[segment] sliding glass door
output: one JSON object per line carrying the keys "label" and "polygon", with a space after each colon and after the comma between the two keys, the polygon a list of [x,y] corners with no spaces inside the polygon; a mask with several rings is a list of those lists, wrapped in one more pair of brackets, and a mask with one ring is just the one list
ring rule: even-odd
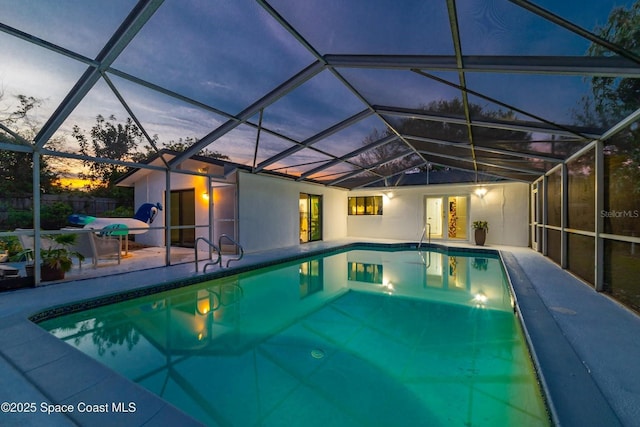
{"label": "sliding glass door", "polygon": [[300,233],[300,243],[305,243],[311,241],[317,241],[322,240],[322,196],[318,195],[313,195],[304,193],[300,193],[299,204],[300,225],[299,229]]}
{"label": "sliding glass door", "polygon": [[173,227],[186,227],[184,228],[171,228],[171,243],[173,246],[190,247],[194,247],[195,241],[195,210],[195,192],[192,188],[187,190],[172,190],[170,194],[171,198],[171,221],[170,225]]}

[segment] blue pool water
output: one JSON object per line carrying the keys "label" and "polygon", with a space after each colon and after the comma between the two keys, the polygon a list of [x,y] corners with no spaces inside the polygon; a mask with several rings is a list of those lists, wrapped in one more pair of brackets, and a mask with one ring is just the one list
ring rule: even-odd
{"label": "blue pool water", "polygon": [[546,408],[512,302],[500,261],[496,256],[409,251],[352,250],[345,252],[288,263],[60,317],[40,323],[51,333],[155,393],[207,425],[262,426],[372,426],[425,425],[460,426],[549,425]]}

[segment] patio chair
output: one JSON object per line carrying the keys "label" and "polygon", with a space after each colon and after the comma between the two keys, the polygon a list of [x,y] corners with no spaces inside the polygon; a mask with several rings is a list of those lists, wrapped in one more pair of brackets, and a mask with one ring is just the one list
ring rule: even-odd
{"label": "patio chair", "polygon": [[19,271],[16,267],[9,265],[0,264],[0,279],[12,278],[16,278],[19,277]]}
{"label": "patio chair", "polygon": [[117,224],[111,224],[104,227],[102,229],[98,235],[100,236],[113,237],[117,237],[120,243],[120,248],[122,248],[122,243],[123,237],[125,242],[125,256],[129,255],[128,254],[128,239],[129,229],[127,225],[123,224],[115,223]]}
{"label": "patio chair", "polygon": [[96,268],[100,259],[106,259],[113,260],[115,256],[119,265],[121,261],[121,244],[119,239],[110,236],[100,235],[98,230],[87,231],[75,228],[63,228],[62,230],[72,233],[77,233],[76,241],[70,250],[80,253],[86,258],[91,258],[92,266]]}
{"label": "patio chair", "polygon": [[[23,249],[20,253],[17,254],[16,259],[23,261],[34,261],[34,252],[35,247],[34,238],[34,229],[28,229],[16,228],[15,231],[19,233],[17,237]],[[41,243],[40,248],[45,249],[54,246],[55,242],[51,239],[41,236]]]}

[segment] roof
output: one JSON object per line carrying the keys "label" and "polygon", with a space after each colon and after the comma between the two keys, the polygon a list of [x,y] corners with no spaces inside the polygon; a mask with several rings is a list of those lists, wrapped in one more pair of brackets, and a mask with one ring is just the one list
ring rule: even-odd
{"label": "roof", "polygon": [[[216,182],[234,181],[229,179],[229,176],[238,170],[242,170],[246,172],[251,172],[251,168],[245,165],[234,163],[227,160],[209,156],[197,155],[193,155],[189,159],[182,163],[180,170],[184,173],[186,168],[188,174],[210,177]],[[153,154],[146,159],[140,162],[141,165],[151,166],[151,168],[131,168],[122,176],[116,180],[115,185],[125,187],[131,187],[153,170],[165,172],[165,163],[172,160],[182,152],[168,149],[160,149],[157,153]]]}
{"label": "roof", "polygon": [[[108,8],[93,2],[64,3],[8,1],[0,18],[0,38],[7,58],[0,66],[5,105],[18,94],[42,99],[32,145],[43,153],[83,158],[70,135],[75,124],[89,130],[98,115],[123,120],[129,116],[142,130],[147,144],[160,149],[161,143],[185,139],[193,143],[183,152],[167,160],[163,167],[174,169],[204,149],[218,152],[255,173],[273,172],[298,180],[352,189],[403,181],[394,178],[414,169],[442,166],[471,172],[477,181],[484,177],[531,182],[598,138],[605,140],[639,119],[640,98],[611,99],[611,94],[639,83],[640,63],[636,45],[621,38],[622,29],[605,25],[615,7],[631,8],[632,0],[554,0],[482,2],[463,0],[406,1],[374,0],[345,2],[338,0],[307,0],[303,2],[237,0],[233,2],[158,0],[113,0]],[[3,123],[5,133],[18,132],[8,121]],[[6,140],[1,147],[13,149]]]}

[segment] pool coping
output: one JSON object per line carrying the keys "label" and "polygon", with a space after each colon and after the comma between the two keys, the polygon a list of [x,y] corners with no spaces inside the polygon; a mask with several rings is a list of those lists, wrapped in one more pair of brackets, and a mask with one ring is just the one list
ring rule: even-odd
{"label": "pool coping", "polygon": [[[41,414],[20,414],[12,418],[16,425],[40,425],[44,421],[58,425],[80,424],[109,425],[115,422],[124,425],[163,425],[169,420],[181,420],[180,425],[199,425],[199,423],[169,403],[59,340],[32,322],[30,318],[41,320],[49,316],[61,314],[69,304],[48,305],[43,303],[44,309],[7,316],[8,326],[0,327],[0,363],[5,362],[4,368],[0,366],[0,374],[9,369],[8,378],[21,378],[26,384],[9,394],[10,400],[18,400],[21,394],[27,394],[31,400],[76,404],[83,398],[85,402],[100,401],[111,398],[113,402],[137,402],[138,411],[134,414],[126,413],[115,414],[105,417],[100,414],[69,414],[57,417]],[[502,258],[516,303],[516,311],[521,321],[549,408],[552,421],[558,425],[623,425],[558,324],[544,303],[515,256],[508,250],[489,248],[470,248],[426,243],[425,248],[434,248],[444,252],[462,252],[496,254]],[[212,273],[193,274],[178,281],[180,286],[240,273],[259,268],[353,248],[376,248],[409,249],[418,247],[416,243],[391,243],[352,242],[313,250],[300,251],[292,255],[270,259],[235,267]],[[130,298],[177,287],[176,281],[166,281],[157,286],[139,286],[124,292]],[[105,304],[111,299],[122,298],[123,292],[119,291],[77,301],[71,304]],[[567,358],[558,358],[555,348],[562,348]],[[75,378],[81,367],[86,373],[83,378]],[[91,278],[76,281],[79,285]]]}
{"label": "pool coping", "polygon": [[[593,425],[614,427],[622,425],[620,420],[571,345],[536,291],[533,285],[513,255],[502,250],[500,254],[515,301],[514,308],[519,318],[540,383],[552,421],[556,425],[580,426]],[[545,343],[537,346],[533,343]],[[562,354],[562,359],[556,356]]]}

